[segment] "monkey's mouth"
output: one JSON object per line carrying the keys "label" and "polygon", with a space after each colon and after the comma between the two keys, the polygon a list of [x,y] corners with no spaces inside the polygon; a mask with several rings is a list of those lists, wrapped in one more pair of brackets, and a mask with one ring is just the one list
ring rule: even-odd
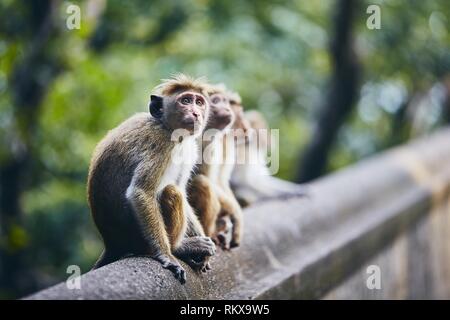
{"label": "monkey's mouth", "polygon": [[208,128],[213,128],[221,131],[231,126],[231,117],[229,116],[223,116],[219,117],[216,117],[210,118],[208,124]]}
{"label": "monkey's mouth", "polygon": [[190,131],[192,133],[194,133],[200,130],[200,121],[196,118],[192,117],[188,117],[188,118],[183,119],[181,123],[183,128]]}
{"label": "monkey's mouth", "polygon": [[220,130],[224,130],[224,129],[228,128],[231,122],[226,123],[222,122],[219,122],[216,127],[216,129]]}

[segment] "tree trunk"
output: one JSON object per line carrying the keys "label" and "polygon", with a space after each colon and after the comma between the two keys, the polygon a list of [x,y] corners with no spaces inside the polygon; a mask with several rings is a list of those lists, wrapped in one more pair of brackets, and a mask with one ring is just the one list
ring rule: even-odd
{"label": "tree trunk", "polygon": [[443,81],[443,84],[445,88],[445,95],[443,103],[443,115],[444,123],[446,124],[450,124],[450,75],[449,75],[445,77]]}
{"label": "tree trunk", "polygon": [[330,52],[333,64],[333,73],[330,80],[329,89],[324,102],[320,110],[311,141],[304,151],[302,159],[299,165],[299,169],[297,179],[298,183],[307,182],[318,177],[324,173],[327,167],[330,150],[336,139],[339,130],[349,115],[355,102],[359,88],[359,84],[360,66],[353,45],[352,28],[355,12],[358,10],[356,1],[350,0],[339,0],[336,4],[334,23],[333,27],[334,33],[330,47]]}

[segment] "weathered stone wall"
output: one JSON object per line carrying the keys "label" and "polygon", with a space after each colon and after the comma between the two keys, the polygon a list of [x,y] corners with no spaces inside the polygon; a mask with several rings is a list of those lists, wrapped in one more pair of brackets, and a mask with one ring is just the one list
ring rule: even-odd
{"label": "weathered stone wall", "polygon": [[[364,264],[348,278],[325,295],[323,299],[450,299],[450,201],[435,209],[422,219],[419,223],[400,235],[381,252]],[[369,289],[366,285],[372,272],[368,268],[372,265],[380,267],[381,289]]]}
{"label": "weathered stone wall", "polygon": [[[245,211],[245,237],[241,247],[229,253],[220,252],[212,261],[213,271],[206,275],[198,275],[189,270],[187,283],[183,286],[156,262],[146,257],[127,258],[81,276],[81,290],[69,290],[64,283],[31,295],[29,299],[227,299],[372,298],[448,298],[450,294],[450,249],[447,244],[448,229],[450,225],[449,208],[450,164],[450,130],[446,129],[414,143],[376,156],[313,183],[308,198],[275,199],[256,204]],[[373,264],[378,265],[381,271],[381,290],[369,290],[366,286],[366,267]]]}

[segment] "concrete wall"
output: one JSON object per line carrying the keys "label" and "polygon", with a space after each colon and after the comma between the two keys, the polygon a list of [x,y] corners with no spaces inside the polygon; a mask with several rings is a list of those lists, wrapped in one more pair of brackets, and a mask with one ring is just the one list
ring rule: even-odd
{"label": "concrete wall", "polygon": [[[436,208],[408,230],[400,234],[394,241],[368,261],[362,264],[360,268],[325,295],[323,299],[450,299],[450,203],[446,202],[441,207]],[[373,271],[367,269],[372,265],[380,267],[381,289],[370,289],[365,285]]]}
{"label": "concrete wall", "polygon": [[[33,299],[245,299],[354,298],[448,298],[450,294],[450,250],[447,239],[449,225],[450,147],[450,130],[446,129],[421,140],[374,157],[313,183],[309,198],[274,199],[256,204],[245,211],[245,237],[241,247],[229,253],[220,252],[212,261],[213,271],[205,275],[195,274],[186,266],[188,280],[184,286],[178,283],[171,274],[150,258],[142,257],[127,258],[81,276],[81,289],[70,290],[63,283],[26,298]],[[367,275],[366,270],[369,265],[379,265],[381,274],[381,290],[369,290],[366,285]]]}

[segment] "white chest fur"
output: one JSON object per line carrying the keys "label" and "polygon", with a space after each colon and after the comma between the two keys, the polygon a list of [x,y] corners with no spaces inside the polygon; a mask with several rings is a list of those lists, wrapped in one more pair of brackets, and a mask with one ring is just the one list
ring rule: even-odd
{"label": "white chest fur", "polygon": [[218,135],[211,142],[207,147],[203,149],[202,159],[209,167],[209,177],[211,181],[217,182],[219,178],[220,172],[220,168],[223,163],[223,150],[222,143],[223,145],[222,136]]}
{"label": "white chest fur", "polygon": [[194,137],[189,137],[184,139],[181,143],[177,143],[173,149],[169,163],[160,183],[158,190],[159,191],[169,184],[174,184],[178,186],[183,190],[185,190],[186,185],[196,162],[198,157],[198,146],[196,141]]}
{"label": "white chest fur", "polygon": [[225,142],[226,144],[223,154],[223,160],[224,164],[221,168],[221,173],[220,171],[219,179],[220,183],[224,186],[228,186],[231,175],[231,174],[235,166],[236,157],[235,149],[235,145],[233,140],[230,139]]}

